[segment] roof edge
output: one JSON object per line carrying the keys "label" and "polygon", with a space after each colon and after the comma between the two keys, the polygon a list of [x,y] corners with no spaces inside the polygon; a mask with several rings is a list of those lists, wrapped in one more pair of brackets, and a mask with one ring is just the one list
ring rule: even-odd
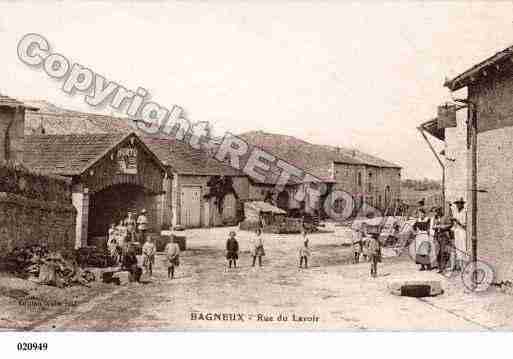
{"label": "roof edge", "polygon": [[499,67],[499,63],[509,60],[513,60],[513,45],[498,52],[473,66],[451,79],[445,79],[443,86],[448,88],[452,91],[458,90],[467,86],[475,80],[475,76],[479,76],[481,71],[485,73],[482,75],[486,76],[486,70],[493,66],[495,66],[498,71]]}

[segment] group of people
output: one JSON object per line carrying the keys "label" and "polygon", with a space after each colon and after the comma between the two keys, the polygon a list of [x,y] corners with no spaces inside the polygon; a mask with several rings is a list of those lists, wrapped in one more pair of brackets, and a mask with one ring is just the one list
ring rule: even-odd
{"label": "group of people", "polygon": [[[428,216],[425,209],[422,207],[423,203],[419,202],[421,206],[418,211],[419,215],[413,227],[415,235],[415,253],[416,263],[420,265],[420,270],[431,270],[436,265],[440,273],[444,272],[449,264],[450,269],[454,271],[459,271],[463,270],[464,263],[468,260],[466,237],[466,227],[467,215],[464,198],[461,198],[451,204],[449,212],[444,215],[441,208],[436,208],[431,211],[432,213]],[[454,210],[452,204],[456,207]]]}
{"label": "group of people", "polygon": [[[262,228],[257,228],[254,235],[250,240],[250,254],[252,258],[252,267],[256,266],[257,260],[259,267],[262,267],[262,259],[265,255],[264,243],[262,235]],[[226,242],[226,260],[227,258],[229,268],[237,268],[237,261],[239,258],[239,244],[236,238],[236,232],[231,231]],[[299,268],[308,268],[308,260],[311,254],[310,250],[308,246],[309,241],[307,237],[307,230],[302,230],[302,245],[298,248],[299,264]]]}
{"label": "group of people", "polygon": [[381,243],[379,240],[379,233],[371,232],[367,230],[367,227],[364,222],[355,222],[353,225],[353,236],[352,240],[353,250],[353,263],[357,265],[360,261],[360,257],[363,256],[364,260],[368,260],[371,264],[370,273],[371,277],[377,277],[377,271],[378,263],[381,262]]}
{"label": "group of people", "polygon": [[120,259],[119,252],[124,243],[135,242],[144,243],[146,239],[146,235],[148,228],[148,220],[145,209],[142,209],[136,220],[133,212],[128,212],[127,216],[120,220],[118,224],[112,223],[108,231],[108,235],[107,246],[110,253],[113,258],[118,260]]}
{"label": "group of people", "polygon": [[[418,215],[413,226],[415,260],[421,271],[432,270],[436,265],[440,274],[449,266],[452,271],[461,271],[467,258],[466,239],[466,218],[465,201],[461,198],[451,204],[449,212],[444,215],[441,208],[433,208],[428,216],[423,201],[419,201]],[[353,222],[353,263],[358,264],[362,256],[371,263],[370,276],[377,277],[377,265],[381,260],[381,249],[383,245],[379,239],[379,233],[368,231],[364,221]],[[452,205],[456,206],[454,210]]]}
{"label": "group of people", "polygon": [[[128,212],[127,217],[121,220],[117,226],[114,222],[108,230],[107,248],[113,265],[120,265],[121,269],[129,272],[133,281],[139,282],[143,273],[146,273],[150,278],[153,274],[153,269],[155,264],[156,246],[153,236],[147,233],[148,227],[148,219],[146,215],[146,210],[142,209],[136,220],[132,212]],[[176,240],[172,239],[165,247],[165,263],[168,269],[168,278],[174,279],[175,267],[179,265],[179,258],[180,250]],[[141,267],[137,257],[138,252],[142,254],[142,265]]]}

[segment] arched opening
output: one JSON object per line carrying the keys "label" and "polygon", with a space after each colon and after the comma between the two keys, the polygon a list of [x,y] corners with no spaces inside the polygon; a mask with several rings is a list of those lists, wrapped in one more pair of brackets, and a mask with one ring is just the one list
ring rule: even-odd
{"label": "arched opening", "polygon": [[284,191],[283,191],[279,193],[277,199],[277,207],[286,211],[289,209],[289,196],[288,192]]}
{"label": "arched opening", "polygon": [[89,202],[88,231],[88,238],[101,237],[105,237],[112,222],[118,224],[120,220],[127,218],[128,212],[133,212],[135,216],[143,209],[146,209],[150,227],[155,223],[156,217],[156,210],[155,197],[151,191],[141,186],[133,184],[117,184],[91,194]]}

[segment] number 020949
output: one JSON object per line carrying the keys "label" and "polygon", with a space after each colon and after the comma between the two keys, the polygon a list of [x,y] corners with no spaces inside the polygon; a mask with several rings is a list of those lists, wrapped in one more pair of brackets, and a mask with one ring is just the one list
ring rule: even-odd
{"label": "number 020949", "polygon": [[20,351],[46,351],[48,348],[48,343],[25,342],[18,342],[17,345],[17,350]]}

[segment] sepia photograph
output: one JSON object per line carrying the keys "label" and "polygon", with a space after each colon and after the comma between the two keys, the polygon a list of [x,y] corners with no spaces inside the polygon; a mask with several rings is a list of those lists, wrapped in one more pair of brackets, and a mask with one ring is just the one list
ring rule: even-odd
{"label": "sepia photograph", "polygon": [[513,328],[513,221],[507,217],[513,213],[513,2],[421,1],[222,1],[0,1],[0,333],[15,336],[14,352],[49,352],[49,340],[22,340],[24,334],[102,333],[107,340],[117,333],[225,332],[307,332],[312,338],[321,332],[444,332],[510,332]]}

